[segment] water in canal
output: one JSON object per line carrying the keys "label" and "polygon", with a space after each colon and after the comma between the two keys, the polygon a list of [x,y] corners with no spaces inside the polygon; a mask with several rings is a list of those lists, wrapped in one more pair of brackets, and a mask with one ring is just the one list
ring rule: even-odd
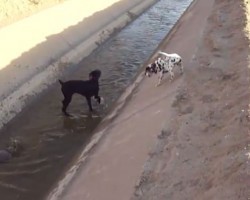
{"label": "water in canal", "polygon": [[79,63],[79,65],[69,74],[63,78],[64,80],[73,79],[83,79],[87,78],[87,74],[93,69],[98,68],[102,70],[101,85],[100,95],[104,97],[107,103],[103,106],[92,105],[96,108],[96,113],[92,115],[88,114],[88,108],[84,98],[76,95],[70,105],[68,111],[75,116],[71,118],[64,117],[61,113],[61,100],[62,98],[59,83],[53,86],[35,102],[25,110],[0,133],[0,148],[8,143],[11,138],[16,138],[22,142],[23,148],[19,155],[6,164],[0,164],[0,195],[2,200],[38,200],[43,199],[53,185],[64,171],[70,166],[71,162],[78,151],[84,147],[88,142],[94,129],[107,112],[109,108],[136,75],[142,65],[152,53],[191,2],[193,0],[161,0],[155,5],[103,45],[91,55]]}

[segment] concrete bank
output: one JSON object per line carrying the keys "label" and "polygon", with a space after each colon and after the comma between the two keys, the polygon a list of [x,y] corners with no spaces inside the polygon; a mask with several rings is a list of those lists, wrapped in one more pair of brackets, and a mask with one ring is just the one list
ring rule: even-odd
{"label": "concrete bank", "polygon": [[110,0],[100,3],[100,1],[96,0],[83,4],[81,0],[69,0],[59,5],[48,9],[30,17],[17,22],[0,30],[1,45],[0,48],[4,55],[1,59],[0,64],[0,128],[14,117],[36,96],[56,81],[58,77],[67,69],[76,64],[82,59],[87,56],[114,33],[125,26],[152,5],[158,0],[124,0],[120,1],[116,0]]}
{"label": "concrete bank", "polygon": [[[55,200],[59,199],[66,200],[70,199],[113,200],[117,199],[126,200],[130,199],[134,191],[134,187],[139,179],[145,162],[151,149],[155,143],[157,136],[161,131],[166,121],[169,120],[168,112],[171,108],[171,103],[174,98],[178,88],[182,83],[182,78],[177,76],[176,80],[171,84],[164,83],[161,87],[155,88],[156,78],[147,79],[143,80],[143,73],[138,76],[134,83],[128,88],[119,100],[113,112],[108,116],[104,120],[97,129],[96,133],[89,144],[81,153],[75,163],[65,175],[48,197],[47,200]],[[213,1],[199,0],[195,0],[184,14],[177,24],[159,48],[169,52],[175,52],[181,54],[185,63],[185,67],[188,68],[198,45],[208,17],[212,9]]]}

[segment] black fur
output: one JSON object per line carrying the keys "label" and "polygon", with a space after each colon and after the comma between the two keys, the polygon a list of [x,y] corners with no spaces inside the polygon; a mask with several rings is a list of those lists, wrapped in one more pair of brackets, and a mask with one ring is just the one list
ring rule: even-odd
{"label": "black fur", "polygon": [[149,77],[152,73],[153,73],[157,74],[157,70],[161,69],[161,65],[158,61],[157,59],[156,61],[148,65],[145,69],[145,76],[147,73]]}
{"label": "black fur", "polygon": [[99,104],[101,103],[101,99],[99,95],[99,79],[101,75],[101,71],[97,69],[89,73],[89,80],[72,80],[64,82],[60,80],[58,81],[61,85],[61,90],[64,96],[64,100],[62,101],[63,107],[62,106],[62,111],[66,116],[70,116],[69,115],[66,110],[72,99],[73,94],[77,93],[85,97],[87,101],[89,108],[90,111],[93,111],[91,101],[91,96],[95,98]]}

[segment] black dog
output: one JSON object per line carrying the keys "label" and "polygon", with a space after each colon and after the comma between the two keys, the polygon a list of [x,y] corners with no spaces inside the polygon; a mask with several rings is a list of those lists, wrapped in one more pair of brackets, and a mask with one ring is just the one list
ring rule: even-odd
{"label": "black dog", "polygon": [[62,101],[63,107],[62,106],[62,111],[66,116],[70,116],[69,115],[66,110],[72,99],[73,94],[76,93],[85,96],[89,107],[89,111],[93,111],[91,102],[91,98],[93,95],[95,99],[100,105],[101,101],[101,98],[98,93],[99,93],[99,79],[101,75],[101,71],[97,69],[89,73],[89,80],[84,80],[86,81],[80,80],[73,80],[65,82],[64,82],[60,80],[59,81],[61,85],[61,90],[64,96],[64,100]]}

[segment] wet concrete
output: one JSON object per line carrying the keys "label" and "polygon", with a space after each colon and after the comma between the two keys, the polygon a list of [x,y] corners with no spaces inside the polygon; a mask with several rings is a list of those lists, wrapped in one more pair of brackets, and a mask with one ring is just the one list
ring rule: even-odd
{"label": "wet concrete", "polygon": [[9,142],[10,138],[16,138],[22,142],[24,150],[19,157],[15,157],[8,163],[0,166],[0,190],[1,196],[4,200],[25,199],[25,200],[42,199],[52,186],[58,179],[64,170],[68,168],[78,151],[84,147],[88,142],[92,134],[93,130],[101,120],[107,113],[114,102],[120,95],[124,89],[136,75],[143,64],[174,24],[185,9],[190,4],[191,0],[166,1],[162,0],[126,28],[116,35],[77,66],[72,66],[72,70],[63,77],[64,80],[73,79],[85,79],[90,70],[97,68],[101,69],[103,73],[101,81],[101,94],[105,99],[107,103],[103,106],[98,106],[94,104],[96,111],[94,114],[89,114],[85,99],[80,96],[75,95],[68,111],[74,116],[71,118],[67,118],[61,115],[61,96],[59,84],[54,85],[50,89],[40,96],[38,100],[28,107],[15,119],[3,129],[0,135],[0,144],[2,148]]}

